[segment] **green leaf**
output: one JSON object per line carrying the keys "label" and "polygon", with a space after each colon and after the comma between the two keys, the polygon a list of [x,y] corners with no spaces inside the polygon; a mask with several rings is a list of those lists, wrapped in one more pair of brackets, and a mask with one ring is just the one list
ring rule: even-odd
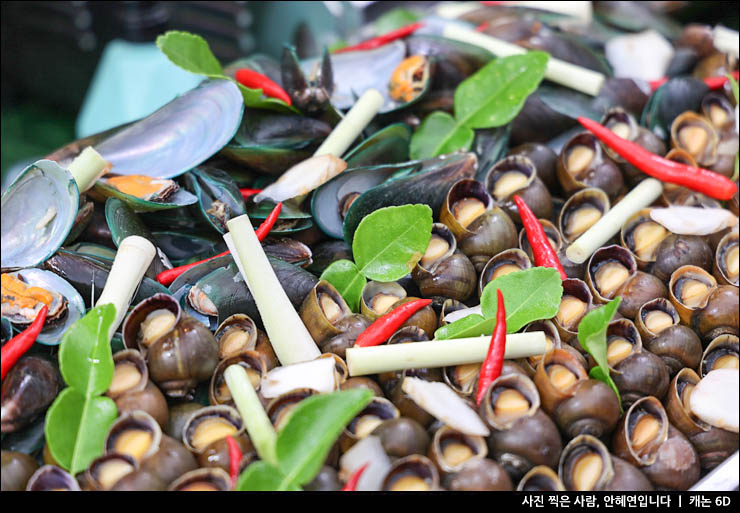
{"label": "green leaf", "polygon": [[264,96],[262,89],[254,89],[248,88],[237,82],[236,83],[242,95],[245,106],[251,108],[256,108],[300,114],[300,111],[294,107],[277,98]]}
{"label": "green leaf", "polygon": [[264,461],[258,461],[251,464],[238,478],[235,488],[236,491],[301,491],[300,487],[288,483],[286,476],[277,468]]}
{"label": "green leaf", "polygon": [[87,314],[72,325],[65,333],[60,346],[59,355],[59,366],[66,383],[87,398],[103,394],[108,388],[112,382],[114,367],[110,345],[108,339],[108,332],[116,317],[115,305],[107,304],[91,309]]}
{"label": "green leaf", "polygon": [[218,61],[211,51],[207,42],[200,36],[186,32],[176,31],[169,31],[157,38],[156,43],[159,49],[176,65],[190,72],[214,78],[220,78],[224,77],[223,69]]}
{"label": "green leaf", "polygon": [[535,91],[543,78],[549,57],[546,52],[533,51],[524,54],[495,59],[460,84],[455,91],[454,102],[455,117],[458,124],[472,128],[489,128],[504,125],[512,120],[521,109],[528,95]]}
{"label": "green leaf", "polygon": [[527,324],[536,320],[553,318],[557,313],[563,293],[562,281],[558,272],[552,268],[537,267],[526,270],[514,272],[495,279],[487,284],[481,297],[482,315],[473,314],[441,327],[435,333],[435,339],[449,339],[471,337],[492,334],[496,323],[495,319],[497,310],[496,290],[500,289],[504,297],[507,316],[507,333],[514,333]]}
{"label": "green leaf", "polygon": [[400,8],[395,8],[385,13],[374,21],[374,26],[375,32],[380,35],[400,28],[407,25],[415,22],[421,19],[421,15],[408,9],[398,7]]}
{"label": "green leaf", "polygon": [[458,125],[454,118],[446,112],[436,111],[426,117],[422,123],[412,136],[410,144],[410,158],[415,159],[422,159],[429,158],[444,154],[452,153],[459,150],[468,150],[471,146],[474,139],[474,133],[472,129]]}
{"label": "green leaf", "polygon": [[355,262],[361,273],[369,279],[382,282],[394,281],[408,274],[423,255],[430,241],[433,221],[431,208],[426,205],[415,204],[382,208],[368,215],[360,222],[354,235],[352,246]]}
{"label": "green leaf", "polygon": [[360,272],[354,262],[344,259],[334,262],[326,268],[319,278],[325,280],[332,284],[343,297],[352,311],[356,313],[359,312],[362,290],[366,283],[366,279]]}
{"label": "green leaf", "polygon": [[578,339],[582,348],[592,356],[598,365],[590,373],[591,377],[598,379],[608,384],[615,392],[621,403],[621,399],[618,391],[614,383],[609,374],[609,368],[607,358],[607,345],[606,334],[608,325],[611,321],[621,302],[621,297],[618,297],[606,304],[589,312],[580,322],[578,328]]}
{"label": "green leaf", "polygon": [[558,271],[551,268],[536,267],[525,270],[513,272],[497,278],[486,285],[481,296],[481,304],[483,316],[489,319],[495,319],[497,310],[497,297],[496,290],[501,289],[505,302],[507,329],[507,333],[514,333],[530,322],[554,317],[558,311],[563,292],[562,279]]}
{"label": "green leaf", "polygon": [[603,382],[610,386],[615,393],[620,404],[620,410],[622,410],[621,403],[621,397],[618,389],[615,383],[609,374],[604,372],[604,370],[599,366],[594,366],[589,372],[589,376],[593,379],[595,379]]}
{"label": "green leaf", "polygon": [[117,417],[117,409],[113,400],[107,397],[86,398],[83,393],[74,388],[68,387],[57,396],[47,413],[45,427],[45,437],[52,455],[59,464],[73,475],[87,468],[92,461],[104,453],[104,441],[110,427]]}
{"label": "green leaf", "polygon": [[740,93],[738,85],[738,83],[734,78],[732,75],[728,74],[726,76],[728,77],[733,93],[736,103],[740,102]]}
{"label": "green leaf", "polygon": [[363,389],[352,389],[345,391],[316,395],[301,401],[291,415],[287,423],[278,435],[276,450],[280,469],[286,476],[286,482],[301,485],[310,482],[320,470],[331,448],[345,427],[370,401],[373,395],[371,391]]}

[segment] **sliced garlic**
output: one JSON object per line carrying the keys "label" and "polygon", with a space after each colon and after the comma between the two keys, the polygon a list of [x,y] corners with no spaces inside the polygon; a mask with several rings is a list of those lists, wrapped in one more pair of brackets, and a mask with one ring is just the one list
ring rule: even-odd
{"label": "sliced garlic", "polygon": [[689,400],[691,411],[701,420],[713,426],[737,433],[739,432],[739,405],[740,399],[738,391],[740,380],[740,372],[736,369],[717,369],[708,373],[696,386],[692,391]]}

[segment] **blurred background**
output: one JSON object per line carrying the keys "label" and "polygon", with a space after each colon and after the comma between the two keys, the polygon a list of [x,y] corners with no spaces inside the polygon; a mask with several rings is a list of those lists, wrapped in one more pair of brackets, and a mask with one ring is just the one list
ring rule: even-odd
{"label": "blurred background", "polygon": [[[297,2],[195,1],[173,2],[141,1],[96,2],[76,1],[3,1],[1,5],[2,69],[1,75],[2,107],[1,168],[4,177],[11,166],[40,157],[70,141],[146,115],[184,91],[191,89],[201,79],[171,65],[153,43],[157,36],[168,30],[186,30],[203,36],[223,65],[257,51],[279,58],[283,43],[290,42],[299,46],[299,54],[344,44],[348,40],[355,42],[360,27],[399,6],[421,11],[435,2]],[[736,2],[667,2],[676,6],[672,16],[679,22],[715,23],[719,20],[728,27],[738,29],[738,8]]]}

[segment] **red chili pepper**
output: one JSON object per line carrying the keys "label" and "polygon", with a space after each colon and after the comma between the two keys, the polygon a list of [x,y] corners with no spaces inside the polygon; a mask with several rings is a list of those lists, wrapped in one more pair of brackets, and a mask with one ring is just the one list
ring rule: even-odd
{"label": "red chili pepper", "polygon": [[353,51],[374,49],[380,47],[397,39],[403,38],[408,36],[423,26],[425,24],[417,22],[389,32],[380,36],[368,40],[352,46],[347,47],[334,51],[333,54],[338,54]]}
{"label": "red chili pepper", "polygon": [[244,188],[240,189],[241,194],[244,200],[246,200],[253,195],[262,192],[262,189]]}
{"label": "red chili pepper", "polygon": [[47,316],[48,308],[45,304],[38,313],[31,325],[11,339],[4,345],[0,351],[0,380],[4,379],[6,374],[25,353],[29,350],[36,340],[42,329]]}
{"label": "red chili pepper", "polygon": [[[713,77],[708,77],[704,79],[705,84],[712,90],[720,89],[727,83],[729,79],[725,76],[715,76]],[[662,78],[650,81],[649,82],[650,87],[652,91],[656,90],[666,83],[669,79],[669,77],[662,77]],[[739,74],[740,72],[736,71],[731,74],[735,80],[738,80]]]}
{"label": "red chili pepper", "polygon": [[432,303],[432,299],[416,299],[399,306],[375,320],[370,326],[358,336],[355,343],[355,347],[366,347],[375,346],[383,343],[394,333],[413,315],[418,311]]}
{"label": "red chili pepper", "polygon": [[365,469],[369,466],[369,462],[364,464],[355,471],[350,477],[342,489],[342,491],[355,491],[359,480]]}
{"label": "red chili pepper", "polygon": [[252,89],[261,89],[264,95],[270,97],[280,99],[289,105],[293,105],[291,99],[287,93],[276,83],[268,77],[249,69],[244,68],[236,71],[235,76],[236,80],[245,87]]}
{"label": "red chili pepper", "polygon": [[239,474],[240,466],[243,454],[239,446],[235,440],[231,435],[227,435],[226,440],[228,445],[229,455],[229,471],[232,482],[232,486],[235,486]]}
{"label": "red chili pepper", "polygon": [[[228,250],[227,251],[200,261],[166,270],[158,274],[156,278],[159,283],[165,286],[169,286],[173,282],[182,274],[188,270],[196,266],[214,259],[230,254]],[[256,235],[259,241],[263,241],[274,226],[279,216],[282,207],[282,203],[278,203],[267,217],[256,230]]]}
{"label": "red chili pepper", "polygon": [[610,130],[598,123],[588,118],[578,117],[578,121],[609,147],[628,162],[650,176],[666,182],[686,187],[693,190],[719,200],[730,200],[737,190],[737,185],[729,178],[709,170],[669,160],[649,152],[637,144],[620,137]]}
{"label": "red chili pepper", "polygon": [[276,203],[276,205],[268,216],[263,223],[262,222],[256,231],[257,238],[261,241],[265,238],[274,226],[280,214],[282,206],[282,202]]}
{"label": "red chili pepper", "polygon": [[542,225],[528,206],[520,196],[514,194],[513,198],[516,204],[530,245],[533,253],[536,266],[549,267],[558,270],[563,280],[568,278],[555,251],[552,247]]}
{"label": "red chili pepper", "polygon": [[477,32],[482,32],[486,30],[489,26],[489,22],[483,22],[477,26],[474,30]]}
{"label": "red chili pepper", "polygon": [[500,289],[497,289],[497,313],[496,317],[497,321],[491,340],[486,358],[481,367],[479,375],[478,388],[476,399],[476,404],[480,405],[486,391],[492,382],[496,380],[501,374],[505,352],[506,338],[506,315],[503,295]]}

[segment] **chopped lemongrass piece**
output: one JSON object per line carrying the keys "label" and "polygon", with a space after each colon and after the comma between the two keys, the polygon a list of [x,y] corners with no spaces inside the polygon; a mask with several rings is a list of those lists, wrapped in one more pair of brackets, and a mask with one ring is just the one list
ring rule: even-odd
{"label": "chopped lemongrass piece", "polygon": [[95,306],[111,303],[116,307],[116,317],[109,331],[109,341],[116,331],[126,314],[131,301],[146,271],[154,258],[156,251],[154,245],[148,240],[139,236],[132,235],[124,239],[120,244],[106,282],[104,289],[97,301]]}
{"label": "chopped lemongrass piece", "polygon": [[321,392],[332,392],[336,389],[335,368],[335,362],[333,358],[317,358],[316,360],[288,365],[274,368],[264,375],[261,381],[260,393],[266,398],[273,398],[292,390],[302,388],[307,388]]}
{"label": "chopped lemongrass piece", "polygon": [[269,339],[282,366],[312,360],[318,357],[321,353],[286,294],[266,256],[251,224],[248,215],[244,214],[227,222],[228,233],[224,238],[254,299]]}
{"label": "chopped lemongrass piece", "polygon": [[[477,337],[443,340],[435,340],[410,344],[394,344],[369,347],[354,347],[346,349],[346,360],[351,376],[355,376],[419,368],[432,368],[484,362],[490,343],[491,335]],[[507,335],[505,358],[512,359],[541,355],[546,351],[546,338],[543,331],[531,332]]]}
{"label": "chopped lemongrass piece", "polygon": [[[557,59],[550,57],[547,63],[545,78],[565,86],[593,96],[598,95],[606,78],[603,74]],[[466,29],[456,25],[451,24],[446,26],[443,32],[444,37],[478,46],[491,52],[498,57],[504,57],[512,55],[527,53],[527,49],[500,39],[483,34],[470,29]]]}
{"label": "chopped lemongrass piece", "polygon": [[412,377],[405,377],[402,384],[402,390],[421,408],[448,426],[467,435],[476,436],[488,436],[490,432],[478,415],[463,399],[446,384],[439,382],[431,382]]}
{"label": "chopped lemongrass piece", "polygon": [[702,236],[712,234],[738,225],[738,218],[728,210],[721,208],[709,208],[682,206],[674,206],[667,208],[653,208],[650,212],[650,217],[671,232],[677,234]]}
{"label": "chopped lemongrass piece", "polygon": [[481,9],[482,5],[476,1],[469,1],[467,2],[440,2],[435,8],[435,14],[441,18],[452,19],[456,19],[470,12]]}
{"label": "chopped lemongrass piece", "polygon": [[100,176],[104,174],[108,166],[108,162],[95,150],[92,147],[88,146],[75,158],[69,166],[68,170],[72,175],[76,182],[80,193],[84,192],[92,187],[95,182]]}
{"label": "chopped lemongrass piece", "polygon": [[224,377],[230,393],[239,412],[248,434],[260,458],[274,465],[278,464],[275,452],[275,446],[277,438],[276,432],[244,368],[238,365],[231,365],[224,371]]}
{"label": "chopped lemongrass piece", "polygon": [[268,198],[276,203],[306,194],[328,181],[345,169],[347,165],[345,161],[332,155],[322,155],[309,158],[295,165],[283,173],[279,179],[254,197],[254,202],[260,202]]}
{"label": "chopped lemongrass piece", "polygon": [[361,133],[378,112],[384,103],[384,99],[381,93],[374,89],[369,89],[363,93],[352,107],[315,152],[313,156],[330,155],[338,157],[345,153],[350,146]]}
{"label": "chopped lemongrass piece", "polygon": [[731,53],[737,58],[740,52],[739,47],[740,37],[739,32],[720,25],[719,25],[713,29],[713,44],[716,49],[724,53]]}
{"label": "chopped lemongrass piece", "polygon": [[355,491],[380,491],[385,477],[391,466],[391,461],[384,449],[379,437],[371,435],[360,440],[342,455],[339,461],[340,467],[339,478],[345,482],[355,471],[365,464],[369,463],[359,480]]}
{"label": "chopped lemongrass piece", "polygon": [[662,193],[663,187],[660,181],[652,178],[647,178],[641,182],[606,213],[592,226],[567,248],[566,255],[572,262],[579,264],[584,262],[599,248],[620,231],[624,223],[634,214],[653,203]]}

